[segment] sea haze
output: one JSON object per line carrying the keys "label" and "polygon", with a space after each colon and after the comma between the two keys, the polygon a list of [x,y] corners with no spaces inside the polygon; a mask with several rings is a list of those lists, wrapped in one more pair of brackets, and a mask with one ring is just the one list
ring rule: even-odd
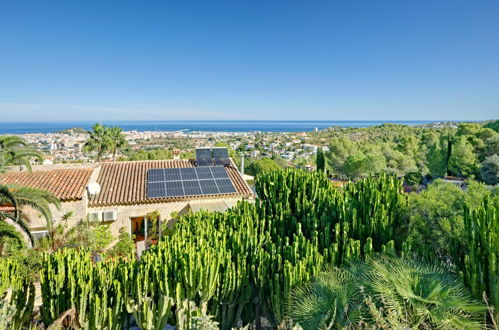
{"label": "sea haze", "polygon": [[[321,129],[334,126],[349,127],[364,127],[380,125],[384,123],[392,123],[410,125],[418,125],[431,123],[437,121],[113,121],[108,121],[101,124],[121,127],[125,131],[182,131],[229,132],[250,132],[254,131],[271,132],[292,132],[311,131],[316,128]],[[59,131],[70,128],[78,127],[89,130],[95,122],[0,122],[0,134],[50,133]]]}

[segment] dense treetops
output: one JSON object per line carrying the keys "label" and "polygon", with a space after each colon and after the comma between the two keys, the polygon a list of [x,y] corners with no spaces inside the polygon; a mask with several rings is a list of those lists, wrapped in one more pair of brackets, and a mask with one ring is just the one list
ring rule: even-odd
{"label": "dense treetops", "polygon": [[498,164],[495,155],[499,154],[499,135],[496,128],[498,124],[494,121],[483,126],[478,123],[462,123],[456,128],[427,128],[390,124],[385,124],[380,126],[363,128],[334,128],[311,134],[312,138],[311,142],[320,145],[329,144],[329,152],[325,153],[326,161],[326,168],[332,176],[340,177],[357,178],[379,173],[390,173],[402,177],[410,173],[418,173],[422,176],[429,175],[435,178],[449,175],[478,178],[490,184],[495,184],[499,175],[497,171]]}

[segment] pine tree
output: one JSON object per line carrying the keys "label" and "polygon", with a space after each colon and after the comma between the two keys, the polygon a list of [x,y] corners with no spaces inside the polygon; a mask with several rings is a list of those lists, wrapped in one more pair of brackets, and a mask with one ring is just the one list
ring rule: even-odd
{"label": "pine tree", "polygon": [[316,167],[318,172],[323,172],[325,168],[325,159],[324,154],[322,148],[318,148],[317,150],[316,161]]}
{"label": "pine tree", "polygon": [[473,146],[467,141],[465,137],[460,137],[453,146],[451,155],[449,159],[448,168],[452,173],[466,177],[475,174],[477,171],[477,161]]}
{"label": "pine tree", "polygon": [[429,171],[430,175],[434,178],[439,177],[443,177],[446,172],[446,149],[441,147],[438,143],[436,143],[430,147],[428,151],[427,158],[427,164]]}

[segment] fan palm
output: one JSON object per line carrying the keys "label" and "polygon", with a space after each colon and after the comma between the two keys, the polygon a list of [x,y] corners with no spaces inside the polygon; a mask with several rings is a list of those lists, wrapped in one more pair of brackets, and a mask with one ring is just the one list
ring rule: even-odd
{"label": "fan palm", "polygon": [[[291,301],[292,307],[289,312],[290,317],[305,329],[322,329],[363,327],[365,324],[380,325],[377,319],[382,318],[386,324],[395,324],[414,329],[440,328],[445,329],[482,329],[486,307],[472,298],[460,280],[437,265],[416,260],[402,259],[386,256],[375,259],[369,259],[364,263],[357,263],[341,270],[337,269],[320,275],[308,287],[298,289],[293,292]],[[367,298],[359,302],[359,296]],[[356,323],[360,318],[362,314],[362,320]]]}
{"label": "fan palm", "polygon": [[110,139],[109,135],[108,130],[105,125],[99,124],[95,124],[92,128],[89,139],[85,142],[83,150],[86,152],[95,152],[96,158],[97,161],[101,161],[105,153],[109,150],[110,146]]}
{"label": "fan palm", "polygon": [[8,210],[0,211],[0,219],[10,219],[16,223],[28,236],[32,245],[33,243],[33,239],[30,233],[26,217],[22,213],[21,208],[25,206],[29,207],[42,215],[47,222],[47,226],[51,231],[52,225],[52,216],[50,208],[50,205],[55,205],[59,210],[60,206],[60,201],[48,191],[30,187],[25,187],[9,185],[0,185],[0,206],[8,207],[12,207],[12,210]]}
{"label": "fan palm", "polygon": [[30,171],[31,169],[30,158],[36,158],[40,163],[43,159],[41,154],[35,150],[29,147],[28,143],[23,139],[19,137],[13,136],[4,136],[0,138],[0,172],[2,172],[5,165],[25,165]]}
{"label": "fan palm", "polygon": [[127,142],[123,133],[122,128],[116,126],[106,129],[108,130],[107,132],[109,140],[109,150],[112,154],[113,161],[114,159],[115,161],[116,153],[117,151],[123,148],[127,145]]}
{"label": "fan palm", "polygon": [[481,318],[486,310],[485,306],[472,298],[460,280],[438,265],[411,259],[401,259],[386,257],[367,260],[362,278],[367,290],[378,304],[382,305],[386,313],[391,313],[400,316],[410,328],[476,329],[482,327]]}
{"label": "fan palm", "polygon": [[293,290],[288,308],[290,316],[294,321],[299,323],[302,328],[306,329],[339,329],[353,326],[359,319],[362,300],[360,287],[350,272],[347,270],[336,268],[328,272],[318,275],[309,285]]}

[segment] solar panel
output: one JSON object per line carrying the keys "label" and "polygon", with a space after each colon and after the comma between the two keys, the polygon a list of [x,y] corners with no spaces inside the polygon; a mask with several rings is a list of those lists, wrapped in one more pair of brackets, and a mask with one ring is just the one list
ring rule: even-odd
{"label": "solar panel", "polygon": [[213,164],[212,150],[208,148],[205,148],[201,149],[196,149],[196,162],[197,166],[212,166]]}
{"label": "solar panel", "polygon": [[168,182],[165,182],[166,190],[166,196],[169,197],[174,197],[183,196],[185,195],[182,183],[181,181],[172,181]]}
{"label": "solar panel", "polygon": [[227,172],[226,171],[224,167],[210,167],[212,173],[214,178],[217,179],[228,178]]}
{"label": "solar panel", "polygon": [[226,148],[213,148],[214,165],[219,165],[217,166],[224,165],[229,165],[230,163],[228,152],[228,149]]}
{"label": "solar panel", "polygon": [[205,194],[218,194],[220,193],[215,181],[216,180],[200,180],[199,182],[201,187],[202,193]]}
{"label": "solar panel", "polygon": [[194,169],[196,170],[199,179],[213,179],[213,177],[210,167],[199,167]]}
{"label": "solar panel", "polygon": [[202,191],[200,185],[200,181],[194,180],[190,181],[183,181],[184,191],[185,191],[185,195],[188,196],[202,195]]}
{"label": "solar panel", "polygon": [[222,193],[235,193],[236,191],[230,179],[218,179],[216,180],[215,180],[221,194]]}
{"label": "solar panel", "polygon": [[164,169],[165,181],[177,181],[181,180],[180,171],[180,169],[178,168],[167,168],[169,169]]}
{"label": "solar panel", "polygon": [[147,171],[147,198],[160,198],[189,196],[197,196],[217,194],[228,194],[237,192],[224,167],[206,166],[207,167],[185,168],[153,169]]}
{"label": "solar panel", "polygon": [[165,187],[165,183],[163,182],[149,182],[147,186],[147,194],[148,198],[159,198],[164,197],[164,196],[166,192]]}
{"label": "solar panel", "polygon": [[148,182],[155,182],[164,181],[164,169],[152,169],[148,171]]}
{"label": "solar panel", "polygon": [[180,171],[181,179],[184,180],[195,180],[198,178],[196,173],[196,169],[194,168],[181,168]]}

